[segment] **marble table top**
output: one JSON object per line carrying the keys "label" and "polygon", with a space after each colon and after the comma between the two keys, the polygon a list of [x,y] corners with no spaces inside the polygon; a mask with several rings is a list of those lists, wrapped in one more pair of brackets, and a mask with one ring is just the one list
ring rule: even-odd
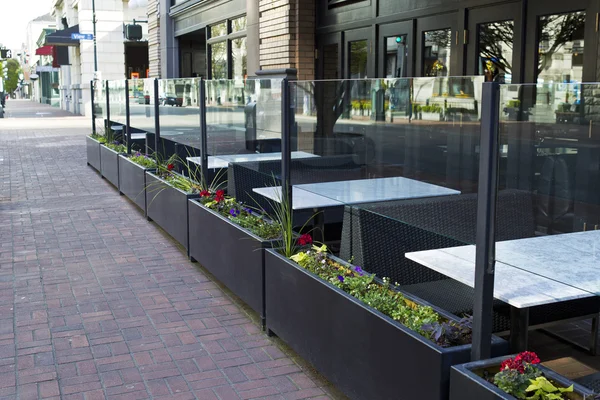
{"label": "marble table top", "polygon": [[[281,159],[281,152],[273,152],[271,153],[258,153],[238,154],[214,156],[209,156],[208,163],[208,169],[219,169],[228,168],[228,163],[237,163],[253,161],[272,161]],[[319,157],[319,156],[311,153],[300,151],[296,151],[291,154],[291,159],[310,158]],[[201,157],[187,157],[187,160],[194,163],[199,164],[201,163]]]}
{"label": "marble table top", "polygon": [[[338,201],[307,191],[293,187],[292,194],[292,206],[293,210],[316,209],[339,206],[343,206],[344,204]],[[253,192],[257,193],[274,201],[279,202],[282,196],[281,193],[281,186],[275,187],[254,188]]]}
{"label": "marble table top", "polygon": [[[584,232],[545,236],[500,242],[496,244],[496,261],[494,297],[518,308],[522,308],[600,295],[600,231]],[[431,269],[472,287],[474,286],[475,255],[475,245],[406,253],[406,257]]]}
{"label": "marble table top", "polygon": [[304,184],[293,186],[296,188],[311,192],[330,199],[338,201],[344,204],[353,204],[383,201],[443,196],[460,194],[460,191],[455,190],[403,177],[390,177],[386,178],[380,178]]}

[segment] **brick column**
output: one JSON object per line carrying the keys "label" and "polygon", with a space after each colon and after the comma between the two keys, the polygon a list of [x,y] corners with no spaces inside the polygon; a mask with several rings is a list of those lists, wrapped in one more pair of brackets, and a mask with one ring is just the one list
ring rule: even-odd
{"label": "brick column", "polygon": [[298,80],[311,80],[315,78],[315,0],[259,0],[259,35],[260,43],[259,48],[260,68],[264,70],[273,69],[295,68],[298,72]]}
{"label": "brick column", "polygon": [[159,0],[149,0],[147,8],[148,24],[148,45],[149,67],[149,78],[160,78],[161,67],[160,46],[160,21],[158,13],[159,9]]}

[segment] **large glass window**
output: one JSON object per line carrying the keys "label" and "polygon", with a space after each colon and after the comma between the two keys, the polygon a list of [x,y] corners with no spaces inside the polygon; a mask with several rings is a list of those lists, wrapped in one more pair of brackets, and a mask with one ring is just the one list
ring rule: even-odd
{"label": "large glass window", "polygon": [[232,63],[232,79],[242,79],[246,77],[247,73],[247,57],[246,36],[241,38],[235,39],[232,40],[232,51],[231,55]]}
{"label": "large glass window", "polygon": [[408,52],[407,35],[400,35],[398,36],[390,37],[386,38],[386,78],[398,78],[407,76],[407,62]]}
{"label": "large glass window", "polygon": [[538,35],[539,39],[538,50],[537,83],[576,83],[582,81],[583,67],[584,40],[586,12],[572,12],[574,13],[549,15],[539,18],[538,27]]}
{"label": "large glass window", "polygon": [[349,60],[350,79],[356,79],[367,78],[367,70],[368,48],[368,44],[366,40],[362,40],[360,41],[350,42],[349,47],[350,47]]}
{"label": "large glass window", "polygon": [[424,33],[423,41],[424,45],[423,62],[423,76],[450,76],[451,38],[451,29],[443,29],[425,32]]}
{"label": "large glass window", "polygon": [[218,23],[209,27],[210,37],[208,44],[209,44],[211,56],[210,59],[210,79],[243,79],[248,75],[247,66],[247,49],[245,32],[246,28],[246,16],[243,16]]}
{"label": "large glass window", "polygon": [[511,83],[512,77],[513,46],[514,40],[514,20],[503,21],[490,23],[486,23],[478,25],[478,74],[485,76],[486,82],[496,81],[502,83]]}
{"label": "large glass window", "polygon": [[227,41],[222,42],[218,42],[211,45],[211,73],[212,79],[228,79],[227,66]]}

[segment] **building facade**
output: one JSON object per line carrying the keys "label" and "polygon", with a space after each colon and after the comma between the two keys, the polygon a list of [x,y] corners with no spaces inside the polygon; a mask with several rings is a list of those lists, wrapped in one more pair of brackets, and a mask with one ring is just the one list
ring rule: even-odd
{"label": "building facade", "polygon": [[[46,44],[56,48],[57,58],[55,62],[60,68],[60,107],[77,114],[91,115],[90,83],[94,78],[112,80],[122,79],[134,76],[146,78],[148,67],[146,5],[129,7],[133,0],[95,0],[96,22],[96,40],[97,58],[94,51],[94,41],[90,37],[83,39],[74,39],[72,34],[94,34],[92,0],[53,0],[51,14],[55,19],[57,31],[47,37]],[[142,27],[142,40],[129,40],[125,38],[125,25],[134,23],[134,19]]]}
{"label": "building facade", "polygon": [[150,44],[150,52],[156,55],[151,75],[165,77],[203,76],[209,78],[232,78],[254,74],[257,69],[297,68],[301,79],[479,75],[488,80],[517,83],[532,82],[591,82],[600,80],[599,46],[598,33],[600,2],[593,0],[574,0],[570,2],[539,0],[503,1],[479,0],[463,1],[449,0],[265,0],[150,0],[147,15],[156,17],[155,31],[160,39]]}

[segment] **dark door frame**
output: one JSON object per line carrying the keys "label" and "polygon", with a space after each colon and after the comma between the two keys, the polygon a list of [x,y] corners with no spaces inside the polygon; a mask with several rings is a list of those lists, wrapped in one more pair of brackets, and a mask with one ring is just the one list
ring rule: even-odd
{"label": "dark door frame", "polygon": [[585,46],[582,82],[596,82],[596,68],[598,53],[598,32],[596,32],[596,22],[597,14],[600,9],[600,2],[597,0],[571,0],[567,1],[557,0],[545,0],[542,2],[530,2],[528,6],[527,17],[527,25],[529,30],[535,29],[534,34],[527,35],[525,47],[525,71],[524,76],[525,82],[534,83],[536,79],[536,73],[538,61],[538,46],[539,34],[537,29],[539,17],[556,14],[560,14],[579,11],[586,11],[584,46]]}
{"label": "dark door frame", "polygon": [[424,33],[428,31],[440,30],[449,28],[451,31],[450,70],[449,76],[453,76],[462,75],[461,51],[459,51],[459,43],[458,20],[460,12],[453,12],[449,13],[420,18],[416,19],[415,56],[416,61],[415,65],[414,76],[418,77],[423,76],[423,71]]}
{"label": "dark door frame", "polygon": [[414,30],[415,24],[413,19],[404,21],[380,25],[378,35],[378,55],[377,59],[378,67],[377,76],[383,78],[385,74],[386,38],[398,35],[407,35],[407,42],[409,47],[407,61],[407,77],[412,77],[414,73],[415,38]]}
{"label": "dark door frame", "polygon": [[367,64],[367,78],[374,78],[376,75],[376,61],[374,56],[375,32],[375,28],[372,26],[368,27],[346,31],[343,35],[343,50],[342,76],[345,80],[349,78],[349,65],[348,65],[350,53],[349,52],[349,46],[351,42],[366,40],[367,42],[368,59]]}
{"label": "dark door frame", "polygon": [[317,79],[324,79],[324,59],[325,61],[324,53],[326,47],[334,44],[338,44],[338,61],[337,59],[339,75],[338,75],[337,79],[341,79],[345,76],[344,65],[344,53],[343,37],[342,32],[335,33],[319,36],[317,59]]}
{"label": "dark door frame", "polygon": [[512,83],[518,83],[522,82],[523,73],[522,50],[523,27],[522,20],[522,6],[521,1],[517,2],[486,6],[467,10],[467,21],[468,32],[466,48],[466,62],[464,72],[467,76],[478,74],[478,58],[479,34],[478,25],[488,23],[510,20],[514,21],[513,53],[512,66]]}

